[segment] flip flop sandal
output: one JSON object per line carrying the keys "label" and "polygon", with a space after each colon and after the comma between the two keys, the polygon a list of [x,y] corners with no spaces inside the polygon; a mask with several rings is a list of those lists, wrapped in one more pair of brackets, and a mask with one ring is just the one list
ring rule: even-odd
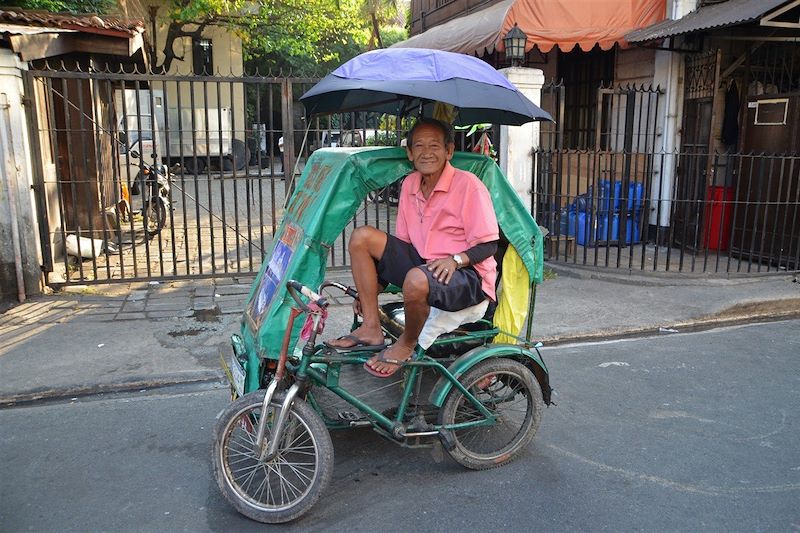
{"label": "flip flop sandal", "polygon": [[353,345],[344,347],[333,346],[326,341],[324,343],[326,347],[331,348],[340,352],[347,351],[376,351],[386,349],[386,344],[384,343],[376,345],[367,344],[366,342],[356,336],[351,334],[347,334],[339,337],[335,340],[349,340],[353,342]]}
{"label": "flip flop sandal", "polygon": [[379,372],[371,367],[365,362],[363,366],[368,373],[379,378],[389,378],[400,370],[406,363],[406,361],[401,361],[393,359],[389,359],[385,357],[385,351],[382,351],[377,357],[376,361],[390,364],[395,366],[396,368],[389,372]]}

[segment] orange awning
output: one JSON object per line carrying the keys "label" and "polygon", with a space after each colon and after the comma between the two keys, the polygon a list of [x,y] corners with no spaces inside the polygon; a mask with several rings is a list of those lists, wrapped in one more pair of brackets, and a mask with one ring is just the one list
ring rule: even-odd
{"label": "orange awning", "polygon": [[629,46],[623,36],[637,29],[649,26],[664,19],[666,12],[666,0],[506,0],[478,12],[454,19],[394,45],[400,47],[429,48],[476,55],[504,50],[502,39],[515,23],[527,36],[526,52],[536,46],[541,52],[548,52],[556,45],[563,51],[571,51],[576,45],[587,52],[597,45],[606,51],[618,43],[624,47]]}

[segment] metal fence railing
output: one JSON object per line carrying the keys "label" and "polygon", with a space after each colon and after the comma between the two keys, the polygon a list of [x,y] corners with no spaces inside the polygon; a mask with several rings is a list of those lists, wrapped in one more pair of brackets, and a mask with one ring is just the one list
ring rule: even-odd
{"label": "metal fence railing", "polygon": [[534,187],[538,209],[538,223],[548,229],[547,250],[550,259],[573,264],[643,271],[735,274],[774,273],[800,270],[800,158],[792,155],[622,152],[553,150],[534,151]]}

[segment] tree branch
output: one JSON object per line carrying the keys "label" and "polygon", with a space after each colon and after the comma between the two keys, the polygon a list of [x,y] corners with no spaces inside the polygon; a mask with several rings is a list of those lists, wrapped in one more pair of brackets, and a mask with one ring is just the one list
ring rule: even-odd
{"label": "tree branch", "polygon": [[[178,56],[174,51],[174,42],[177,38],[182,37],[200,38],[204,29],[212,22],[210,21],[205,21],[201,23],[189,23],[172,21],[168,28],[163,51],[164,57],[162,62],[157,68],[161,69],[165,72],[169,72],[173,61],[176,60],[180,61],[184,60],[184,56]],[[190,24],[198,24],[197,28],[192,31],[186,31],[185,26]]]}

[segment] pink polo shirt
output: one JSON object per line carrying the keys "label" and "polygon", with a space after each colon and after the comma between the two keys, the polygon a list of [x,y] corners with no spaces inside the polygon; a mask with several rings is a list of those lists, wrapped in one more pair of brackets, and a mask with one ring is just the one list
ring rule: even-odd
{"label": "pink polo shirt", "polygon": [[[413,245],[423,259],[430,260],[442,258],[463,252],[478,244],[493,241],[499,238],[498,224],[488,190],[474,174],[454,168],[448,161],[430,197],[426,200],[420,190],[422,175],[415,171],[405,179],[402,185],[396,224],[396,237]],[[495,301],[496,262],[493,256],[471,266],[481,275],[483,292]]]}

